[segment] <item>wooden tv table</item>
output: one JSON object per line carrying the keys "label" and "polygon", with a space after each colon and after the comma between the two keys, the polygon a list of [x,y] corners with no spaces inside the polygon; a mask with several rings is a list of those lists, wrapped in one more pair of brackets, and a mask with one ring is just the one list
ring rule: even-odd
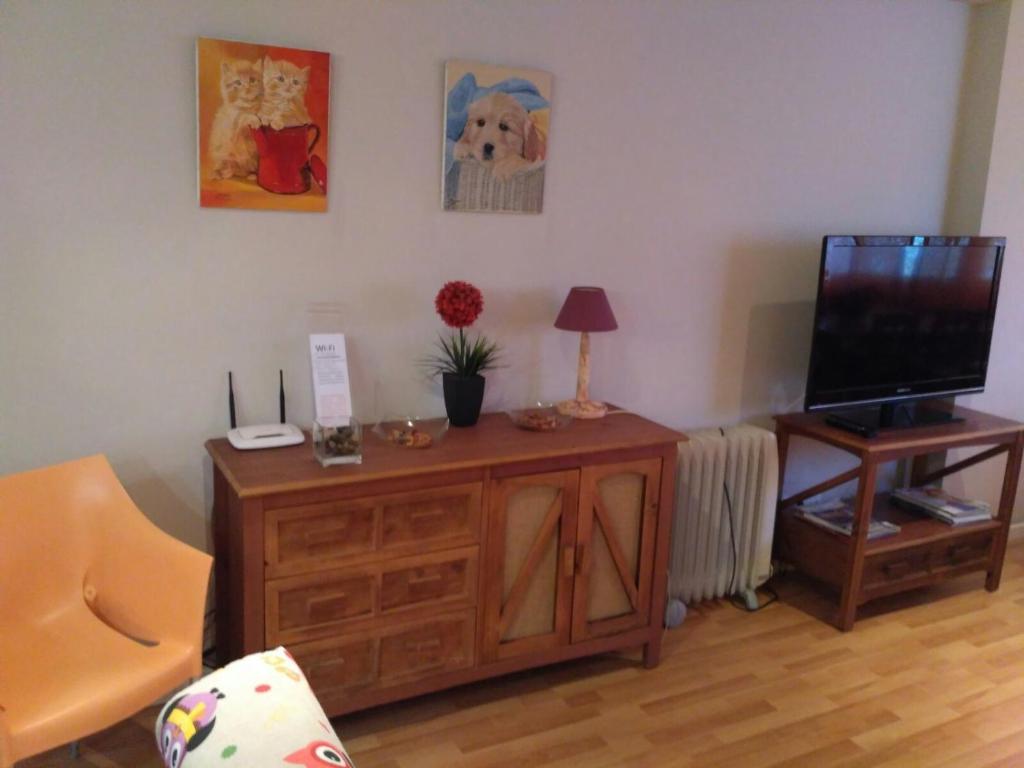
{"label": "wooden tv table", "polygon": [[311,444],[260,451],[237,451],[223,438],[205,444],[213,460],[217,647],[220,663],[282,643],[295,656],[330,716],[526,668],[617,649],[643,647],[646,666],[656,666],[660,657],[679,433],[627,412],[597,420],[572,422],[565,430],[541,434],[517,429],[505,414],[484,415],[476,427],[450,430],[442,441],[425,451],[398,447],[365,430],[363,464],[322,468],[313,458]]}
{"label": "wooden tv table", "polygon": [[[987,572],[986,589],[994,592],[999,585],[1024,448],[1024,424],[959,406],[953,412],[964,421],[934,426],[886,431],[868,439],[826,424],[824,415],[799,413],[776,416],[781,497],[790,437],[800,436],[838,448],[859,457],[861,465],[780,501],[775,543],[777,557],[839,591],[840,599],[835,625],[844,631],[852,628],[858,606],[871,599],[931,584],[946,578],[977,571]],[[888,494],[875,494],[878,465],[898,459],[913,458],[912,481],[915,486],[930,483],[1003,453],[1008,456],[997,514],[993,520],[953,527],[923,514],[912,513],[889,502]],[[793,507],[801,502],[850,480],[858,480],[855,529],[852,537],[832,532],[804,520]],[[960,462],[929,473],[926,466],[928,454],[954,448],[991,446]],[[868,520],[873,516],[902,526],[899,534],[867,541]]]}

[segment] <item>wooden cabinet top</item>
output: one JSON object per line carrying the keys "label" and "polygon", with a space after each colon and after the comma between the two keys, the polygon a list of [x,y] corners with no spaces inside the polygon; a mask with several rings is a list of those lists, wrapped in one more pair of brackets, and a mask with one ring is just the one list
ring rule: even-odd
{"label": "wooden cabinet top", "polygon": [[368,428],[364,428],[362,464],[321,467],[314,457],[310,438],[300,445],[274,449],[243,451],[233,448],[226,438],[210,439],[206,444],[207,451],[239,497],[252,497],[284,492],[351,484],[383,479],[538,460],[570,455],[583,455],[660,445],[686,439],[683,434],[631,413],[614,412],[601,420],[575,420],[564,429],[548,433],[526,431],[515,427],[506,414],[483,414],[475,428],[450,428],[444,438],[428,449],[403,448],[380,438]]}
{"label": "wooden cabinet top", "polygon": [[1024,424],[1008,419],[957,405],[952,412],[963,421],[913,428],[884,430],[872,439],[826,424],[825,415],[818,413],[794,413],[775,416],[775,420],[788,432],[817,439],[858,455],[915,452],[919,453],[964,445],[1013,442],[1017,434],[1024,429]]}

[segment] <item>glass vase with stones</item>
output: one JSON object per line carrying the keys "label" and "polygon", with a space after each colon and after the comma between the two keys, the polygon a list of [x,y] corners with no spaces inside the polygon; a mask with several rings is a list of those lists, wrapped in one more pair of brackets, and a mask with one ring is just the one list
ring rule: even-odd
{"label": "glass vase with stones", "polygon": [[316,420],[313,425],[313,454],[322,466],[350,464],[362,464],[362,426],[355,418],[348,417],[320,421]]}

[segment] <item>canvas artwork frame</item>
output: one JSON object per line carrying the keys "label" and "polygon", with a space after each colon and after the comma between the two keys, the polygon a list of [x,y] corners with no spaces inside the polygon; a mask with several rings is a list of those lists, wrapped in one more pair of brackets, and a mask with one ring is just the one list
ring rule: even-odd
{"label": "canvas artwork frame", "polygon": [[497,66],[469,60],[451,59],[445,64],[444,144],[442,178],[442,206],[447,211],[460,211],[538,214],[542,212],[548,141],[550,126],[553,76],[546,71],[521,67]]}
{"label": "canvas artwork frame", "polygon": [[262,209],[326,212],[330,99],[330,53],[254,43],[199,37],[196,42],[197,100],[197,172],[200,207]]}

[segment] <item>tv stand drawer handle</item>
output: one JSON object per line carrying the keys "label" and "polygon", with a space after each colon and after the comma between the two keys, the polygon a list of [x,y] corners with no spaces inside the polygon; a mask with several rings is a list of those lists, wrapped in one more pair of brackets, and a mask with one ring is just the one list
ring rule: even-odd
{"label": "tv stand drawer handle", "polygon": [[908,573],[911,569],[909,561],[905,560],[901,560],[896,562],[886,563],[883,567],[883,571],[888,578],[898,578]]}
{"label": "tv stand drawer handle", "polygon": [[970,544],[961,544],[959,545],[951,545],[948,550],[948,559],[955,562],[968,559],[975,550]]}

